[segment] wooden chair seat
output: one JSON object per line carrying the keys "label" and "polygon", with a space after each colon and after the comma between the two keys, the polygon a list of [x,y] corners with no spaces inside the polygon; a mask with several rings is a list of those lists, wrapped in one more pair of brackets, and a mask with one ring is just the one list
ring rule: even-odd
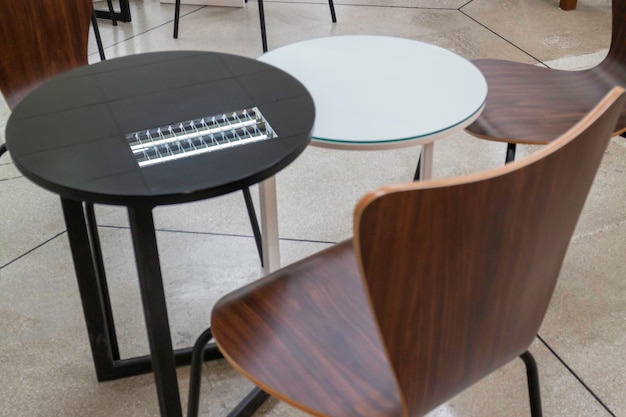
{"label": "wooden chair seat", "polygon": [[[497,141],[539,145],[549,143],[574,125],[586,114],[616,85],[622,84],[626,87],[626,71],[623,76],[624,80],[606,79],[603,72],[594,70],[577,71],[555,70],[528,64],[524,64],[505,60],[485,59],[473,61],[488,81],[489,85],[487,103],[479,118],[466,129],[479,138]],[[620,134],[626,130],[626,110],[623,110],[615,133]]]}
{"label": "wooden chair seat", "polygon": [[[605,59],[595,67],[586,70],[576,71],[557,70],[521,63],[503,60],[487,59],[472,61],[485,76],[488,86],[488,93],[484,109],[476,121],[466,128],[467,132],[479,138],[508,143],[506,158],[506,162],[511,162],[514,158],[516,144],[545,144],[555,139],[573,126],[606,94],[615,86],[626,87],[626,0],[612,0],[612,35],[609,51]],[[613,131],[613,135],[619,135],[626,132],[626,110],[622,110],[621,115]]]}
{"label": "wooden chair seat", "polygon": [[[351,239],[301,261],[232,293],[217,304],[213,311],[211,327],[218,345],[232,364],[265,391],[274,396],[315,414],[351,417],[402,416],[402,408],[393,376],[378,335],[359,273]],[[302,390],[301,385],[304,380],[311,389]]]}
{"label": "wooden chair seat", "polygon": [[616,87],[570,130],[539,151],[522,160],[490,171],[457,178],[392,185],[369,193],[357,203],[354,216],[354,238],[297,262],[222,298],[213,309],[211,327],[199,337],[194,347],[189,390],[189,416],[197,415],[203,350],[212,335],[226,359],[265,392],[316,416],[351,417],[421,417],[512,360],[520,356],[526,364],[531,416],[542,417],[537,366],[528,350],[545,316],[568,245],[625,100],[622,88]]}

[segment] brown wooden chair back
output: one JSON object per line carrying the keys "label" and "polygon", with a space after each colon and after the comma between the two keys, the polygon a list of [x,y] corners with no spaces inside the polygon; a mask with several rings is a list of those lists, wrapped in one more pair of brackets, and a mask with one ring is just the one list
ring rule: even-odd
{"label": "brown wooden chair back", "polygon": [[492,171],[461,178],[386,187],[363,198],[357,207],[355,217],[355,246],[375,317],[406,408],[407,416],[421,415],[526,351],[535,337],[546,312],[571,237],[622,107],[624,90],[618,87],[612,90],[593,111],[578,124],[549,145],[527,158]]}
{"label": "brown wooden chair back", "polygon": [[1,0],[0,5],[0,39],[2,39],[2,47],[0,51],[0,88],[10,108],[14,108],[29,92],[46,80],[58,74],[88,63],[88,38],[93,6],[92,0]]}

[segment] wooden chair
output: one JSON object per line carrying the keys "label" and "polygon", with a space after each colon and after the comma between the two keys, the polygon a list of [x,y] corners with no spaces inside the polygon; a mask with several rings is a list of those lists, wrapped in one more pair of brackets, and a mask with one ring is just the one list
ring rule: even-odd
{"label": "wooden chair", "polygon": [[578,0],[560,0],[559,7],[563,10],[572,10],[576,9],[577,1]]}
{"label": "wooden chair", "polygon": [[[266,30],[264,10],[263,0],[257,0],[258,4],[261,33],[262,44],[263,52],[267,52],[268,50],[266,35]],[[175,6],[174,29],[173,36],[175,39],[178,38],[178,34],[180,14],[180,8],[181,0],[175,0]],[[336,17],[333,0],[328,0],[331,16],[332,22],[336,24]],[[249,0],[245,0],[246,3]]]}
{"label": "wooden chair", "polygon": [[[546,144],[570,128],[585,114],[615,85],[626,86],[626,0],[612,0],[612,35],[610,48],[607,57],[597,66],[588,70],[576,71],[554,70],[532,65],[502,60],[486,59],[472,61],[486,76],[489,90],[484,110],[477,120],[465,130],[479,138],[509,143],[507,151],[506,162],[514,159],[516,144]],[[626,131],[626,109],[624,109],[612,135],[619,135]]]}
{"label": "wooden chair", "polygon": [[92,0],[81,0],[69,2],[61,0],[30,1],[26,0],[0,1],[0,14],[6,17],[0,24],[0,38],[11,41],[4,42],[0,56],[0,67],[2,75],[0,79],[0,87],[10,109],[14,108],[29,92],[53,76],[80,66],[88,64],[88,36],[93,10]]}
{"label": "wooden chair", "polygon": [[520,355],[527,366],[532,416],[542,416],[536,365],[528,350],[545,315],[571,237],[623,103],[623,89],[615,88],[578,124],[545,148],[527,158],[490,171],[453,179],[418,182],[385,187],[363,197],[355,209],[353,238],[291,265],[222,298],[213,309],[211,327],[196,343],[191,375],[189,416],[195,415],[203,344],[213,335],[223,355],[238,370],[266,392],[316,416],[358,417],[421,416]]}
{"label": "wooden chair", "polygon": [[[0,88],[10,109],[14,108],[28,93],[46,80],[62,72],[87,64],[87,51],[89,26],[93,13],[92,1],[84,0],[74,2],[45,0],[37,2],[29,1],[4,1],[0,2],[0,14],[5,17],[0,24],[0,39],[5,39],[0,56]],[[0,147],[0,156],[7,150],[3,143]],[[72,22],[62,26],[58,22]]]}

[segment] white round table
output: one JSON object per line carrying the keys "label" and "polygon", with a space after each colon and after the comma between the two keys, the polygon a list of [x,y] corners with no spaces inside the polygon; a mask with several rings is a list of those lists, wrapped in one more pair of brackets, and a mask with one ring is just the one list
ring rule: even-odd
{"label": "white round table", "polygon": [[429,44],[403,38],[363,35],[351,35],[320,38],[295,43],[270,51],[258,59],[282,69],[302,82],[312,95],[316,108],[316,117],[311,145],[342,149],[385,149],[423,144],[420,178],[427,179],[432,177],[433,142],[472,123],[482,110],[487,96],[487,83],[480,71],[468,60],[446,49]]}

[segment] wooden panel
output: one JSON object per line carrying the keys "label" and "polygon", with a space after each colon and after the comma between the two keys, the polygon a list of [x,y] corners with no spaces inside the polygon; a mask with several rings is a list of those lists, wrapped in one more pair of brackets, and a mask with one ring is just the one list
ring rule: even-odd
{"label": "wooden panel", "polygon": [[350,240],[291,265],[222,298],[213,310],[212,329],[219,348],[232,365],[267,392],[317,416],[421,416],[527,350],[533,340],[546,312],[569,241],[623,104],[622,89],[615,89],[584,121],[554,143],[527,158],[492,171],[454,179],[390,186],[369,194],[359,202],[355,215],[356,257]]}
{"label": "wooden panel", "polygon": [[402,416],[401,405],[394,380],[377,334],[359,274],[351,241],[346,241],[314,256],[296,263],[233,293],[220,300],[213,310],[211,327],[219,348],[233,365],[268,393],[315,415],[331,415],[337,417],[353,417]]}
{"label": "wooden panel", "polygon": [[57,74],[87,63],[88,34],[93,6],[91,0],[2,0],[0,4],[0,15],[5,16],[0,22],[0,39],[4,39],[0,56],[0,89],[11,109],[29,92],[44,81]]}
{"label": "wooden panel", "polygon": [[527,350],[538,330],[548,306],[569,242],[623,102],[622,89],[615,89],[585,121],[549,146],[525,159],[493,171],[464,178],[388,187],[363,199],[358,205],[355,235],[360,245],[357,250],[381,334],[411,416],[422,415]]}
{"label": "wooden panel", "polygon": [[[588,70],[574,71],[553,70],[537,66],[508,61],[487,59],[474,61],[487,80],[489,90],[484,110],[477,120],[465,130],[480,138],[513,143],[546,144],[570,128],[594,106],[614,86],[626,87],[626,2],[622,0],[612,0],[612,41],[607,58],[595,67]],[[626,109],[624,109],[614,129],[614,136],[626,132]]]}

